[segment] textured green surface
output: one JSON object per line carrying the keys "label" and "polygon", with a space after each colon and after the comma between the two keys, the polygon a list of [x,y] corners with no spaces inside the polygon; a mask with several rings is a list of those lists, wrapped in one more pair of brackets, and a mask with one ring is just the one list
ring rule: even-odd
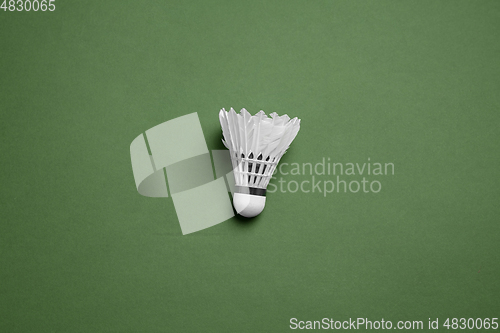
{"label": "textured green surface", "polygon": [[[277,332],[289,330],[289,319],[312,320],[366,317],[372,320],[423,320],[451,317],[500,317],[500,181],[498,144],[500,137],[500,2],[494,1],[178,1],[56,1],[56,12],[0,12],[0,131],[1,135],[0,250],[0,332]],[[136,191],[130,163],[129,144],[138,134],[162,122],[197,111],[210,149],[221,149],[218,109],[233,107],[302,117],[302,129],[282,162],[317,163],[324,157],[339,162],[394,162],[395,176],[380,176],[383,187],[379,194],[269,193],[267,209],[250,223],[236,218],[195,234],[182,236],[171,199],[154,199],[140,196]],[[306,180],[311,176],[283,176],[288,180]]]}

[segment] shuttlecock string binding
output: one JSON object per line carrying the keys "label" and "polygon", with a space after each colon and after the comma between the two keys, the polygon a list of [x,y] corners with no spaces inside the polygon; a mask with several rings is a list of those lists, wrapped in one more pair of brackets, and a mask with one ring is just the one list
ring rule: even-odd
{"label": "shuttlecock string binding", "polygon": [[277,160],[270,161],[270,157],[266,158],[268,159],[263,161],[262,154],[257,157],[257,159],[253,158],[253,152],[246,158],[244,153],[239,156],[235,155],[235,162],[236,166],[235,170],[236,174],[234,175],[240,179],[239,184],[243,186],[249,186],[259,188],[266,188],[273,174],[277,164]]}

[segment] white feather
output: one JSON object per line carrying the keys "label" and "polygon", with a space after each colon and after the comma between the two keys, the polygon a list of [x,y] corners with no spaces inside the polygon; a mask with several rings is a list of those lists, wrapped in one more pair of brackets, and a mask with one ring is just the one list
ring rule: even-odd
{"label": "white feather", "polygon": [[291,119],[288,115],[279,116],[276,112],[271,113],[269,118],[262,110],[252,117],[245,108],[238,115],[232,107],[229,112],[224,109],[220,110],[219,117],[223,133],[223,144],[229,149],[234,172],[236,185],[261,188],[266,188],[280,159],[296,136],[300,128],[300,119],[296,118]]}

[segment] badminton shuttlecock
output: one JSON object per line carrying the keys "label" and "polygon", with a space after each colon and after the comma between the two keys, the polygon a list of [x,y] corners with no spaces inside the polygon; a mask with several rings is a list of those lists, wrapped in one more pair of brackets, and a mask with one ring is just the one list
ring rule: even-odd
{"label": "badminton shuttlecock", "polygon": [[238,115],[232,107],[228,113],[224,108],[220,111],[219,116],[224,138],[222,143],[229,149],[235,181],[235,190],[233,196],[233,205],[238,214],[247,217],[253,217],[261,213],[264,208],[266,200],[266,189],[280,159],[296,136],[300,128],[300,119],[296,118],[291,119],[288,115],[279,116],[275,113],[271,113],[269,118],[262,110],[253,116],[244,108]]}

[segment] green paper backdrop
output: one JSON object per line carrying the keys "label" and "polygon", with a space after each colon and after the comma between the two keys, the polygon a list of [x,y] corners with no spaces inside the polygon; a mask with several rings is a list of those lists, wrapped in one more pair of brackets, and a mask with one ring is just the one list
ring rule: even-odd
{"label": "green paper backdrop", "polygon": [[[307,320],[366,318],[370,320],[421,320],[427,332],[429,319],[439,318],[440,330],[446,318],[500,318],[499,140],[500,136],[500,1],[58,1],[54,12],[14,12],[0,10],[1,207],[0,212],[0,332],[290,332],[290,319]],[[317,163],[323,158],[342,163],[394,163],[394,175],[366,176],[382,184],[380,193],[268,193],[266,211],[251,221],[235,218],[211,228],[183,237],[171,199],[144,198],[136,192],[128,147],[136,136],[159,123],[197,111],[210,149],[222,149],[218,111],[223,107],[290,114],[302,118],[301,130],[282,163]],[[308,175],[282,175],[284,181],[301,183],[312,178]],[[333,176],[315,176],[327,181]],[[361,178],[343,175],[345,180]]]}

